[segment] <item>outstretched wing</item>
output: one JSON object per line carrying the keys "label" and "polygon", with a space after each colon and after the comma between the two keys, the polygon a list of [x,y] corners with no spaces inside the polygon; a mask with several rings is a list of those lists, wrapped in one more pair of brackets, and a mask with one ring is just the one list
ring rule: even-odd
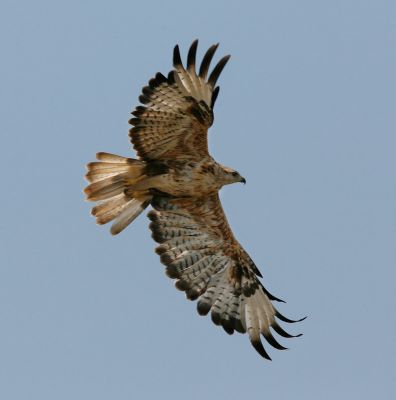
{"label": "outstretched wing", "polygon": [[150,80],[148,86],[144,87],[139,100],[145,106],[138,106],[132,113],[135,117],[128,122],[134,126],[130,131],[131,140],[139,157],[144,160],[184,160],[200,160],[208,155],[207,132],[213,121],[213,107],[219,91],[216,81],[230,56],[226,56],[221,59],[207,78],[210,63],[218,45],[214,45],[208,49],[204,57],[198,75],[195,70],[196,55],[198,40],[195,40],[189,49],[186,70],[183,66],[178,45],[174,49],[173,61],[174,69],[166,77],[160,73]]}
{"label": "outstretched wing", "polygon": [[282,301],[269,293],[257,278],[262,276],[254,263],[242,247],[235,239],[229,226],[222,208],[218,194],[214,194],[208,197],[195,199],[183,198],[155,197],[152,202],[154,209],[148,215],[151,221],[152,236],[160,245],[155,251],[160,255],[162,263],[166,265],[166,272],[169,277],[176,279],[176,287],[186,293],[187,298],[193,300],[198,299],[197,308],[200,315],[207,315],[211,310],[211,316],[214,323],[222,326],[227,333],[232,334],[235,330],[242,333],[247,332],[253,346],[265,358],[270,359],[260,340],[260,333],[276,349],[286,349],[275,340],[270,328],[282,336],[288,338],[293,336],[284,331],[276,321],[276,317],[285,322],[297,322],[288,319],[279,313],[270,301]]}

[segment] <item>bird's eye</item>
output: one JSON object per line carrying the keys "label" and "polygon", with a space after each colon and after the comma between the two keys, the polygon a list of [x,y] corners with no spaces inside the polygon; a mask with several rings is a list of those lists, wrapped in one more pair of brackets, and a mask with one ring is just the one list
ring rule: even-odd
{"label": "bird's eye", "polygon": [[237,172],[233,172],[232,174],[233,176],[237,176],[239,174]]}

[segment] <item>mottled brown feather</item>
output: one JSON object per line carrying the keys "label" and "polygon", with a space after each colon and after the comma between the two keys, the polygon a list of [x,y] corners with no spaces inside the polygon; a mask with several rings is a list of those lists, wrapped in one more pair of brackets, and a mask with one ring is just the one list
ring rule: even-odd
{"label": "mottled brown feather", "polygon": [[[131,113],[135,116],[129,122],[134,127],[130,129],[130,135],[134,148],[137,152],[140,159],[147,161],[156,160],[201,160],[209,157],[207,135],[208,130],[213,122],[213,105],[219,89],[214,87],[216,80],[225,64],[230,56],[223,57],[214,69],[209,81],[206,81],[206,74],[197,75],[195,67],[195,59],[198,40],[194,41],[188,55],[187,70],[183,67],[178,46],[175,47],[174,56],[174,69],[167,78],[159,73],[149,81],[148,86],[144,87],[140,99],[144,106],[139,106]],[[206,56],[204,70],[209,68],[210,57]],[[213,54],[213,48],[208,54]]]}

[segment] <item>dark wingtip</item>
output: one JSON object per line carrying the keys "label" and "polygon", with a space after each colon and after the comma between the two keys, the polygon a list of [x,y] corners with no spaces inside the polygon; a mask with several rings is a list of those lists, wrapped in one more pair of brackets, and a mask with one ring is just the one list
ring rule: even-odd
{"label": "dark wingtip", "polygon": [[259,340],[251,340],[251,344],[262,357],[270,361],[273,361],[265,350],[261,341]]}
{"label": "dark wingtip", "polygon": [[168,265],[165,270],[166,275],[170,278],[175,279],[180,277],[180,273],[175,266],[171,264],[172,265]]}
{"label": "dark wingtip", "polygon": [[180,279],[176,281],[174,285],[177,289],[181,291],[185,291],[189,289],[189,285],[185,280],[181,279]]}
{"label": "dark wingtip", "polygon": [[169,85],[173,85],[175,82],[175,72],[176,71],[172,70],[168,73],[167,80],[167,81]]}
{"label": "dark wingtip", "polygon": [[307,317],[307,316],[297,320],[292,320],[284,316],[277,310],[276,309],[275,316],[284,322],[291,323],[295,323],[300,322],[306,319]]}
{"label": "dark wingtip", "polygon": [[279,350],[286,350],[289,349],[283,346],[279,343],[277,341],[274,337],[269,330],[268,331],[263,333],[263,335],[269,344],[275,348]]}
{"label": "dark wingtip", "polygon": [[226,55],[219,61],[211,73],[208,80],[208,83],[214,87],[216,83],[218,78],[226,64],[230,58],[231,57],[230,55]]}
{"label": "dark wingtip", "polygon": [[150,101],[150,99],[144,95],[140,95],[139,97],[139,101],[143,104],[148,104]]}
{"label": "dark wingtip", "polygon": [[153,210],[151,210],[147,213],[147,217],[153,222],[158,220],[157,212]]}
{"label": "dark wingtip", "polygon": [[167,251],[169,249],[165,246],[159,246],[155,248],[155,252],[157,255],[161,255]]}
{"label": "dark wingtip", "polygon": [[214,90],[212,95],[211,102],[211,108],[213,109],[215,103],[219,93],[220,88],[219,87],[218,85]]}
{"label": "dark wingtip", "polygon": [[287,332],[275,321],[271,324],[271,326],[274,330],[276,333],[285,338],[293,338],[301,336],[303,334],[293,335],[292,335]]}
{"label": "dark wingtip", "polygon": [[183,65],[181,59],[179,47],[177,44],[174,48],[173,55],[173,63],[174,67],[178,67],[179,66],[183,67]]}
{"label": "dark wingtip", "polygon": [[157,72],[154,78],[150,79],[149,81],[149,85],[151,89],[154,89],[167,81],[166,77],[160,72]]}
{"label": "dark wingtip", "polygon": [[221,324],[224,330],[227,334],[232,335],[234,332],[234,325],[232,320],[230,319],[225,319],[223,318],[221,322]]}
{"label": "dark wingtip", "polygon": [[211,61],[217,48],[218,48],[219,43],[216,44],[211,46],[207,51],[204,56],[200,66],[199,75],[201,78],[205,79],[207,75]]}
{"label": "dark wingtip", "polygon": [[221,323],[221,316],[217,311],[213,310],[212,309],[211,316],[212,322],[216,325],[220,325]]}
{"label": "dark wingtip", "polygon": [[173,261],[172,257],[167,253],[166,252],[161,254],[160,259],[161,263],[162,263],[166,266],[172,263]]}
{"label": "dark wingtip", "polygon": [[197,39],[195,40],[194,40],[190,47],[187,58],[187,69],[194,70],[195,68],[196,59],[196,55],[198,43],[198,39]]}
{"label": "dark wingtip", "polygon": [[245,328],[240,320],[235,318],[232,318],[233,323],[234,325],[234,329],[238,332],[243,334],[246,333],[246,328]]}
{"label": "dark wingtip", "polygon": [[260,285],[265,294],[266,294],[271,301],[275,301],[283,303],[285,303],[287,302],[275,296],[266,289],[260,281]]}
{"label": "dark wingtip", "polygon": [[197,311],[199,315],[204,316],[208,314],[211,308],[211,304],[202,301],[198,301],[197,306]]}
{"label": "dark wingtip", "polygon": [[142,106],[138,106],[130,113],[136,117],[141,117],[144,113],[146,111],[146,107]]}

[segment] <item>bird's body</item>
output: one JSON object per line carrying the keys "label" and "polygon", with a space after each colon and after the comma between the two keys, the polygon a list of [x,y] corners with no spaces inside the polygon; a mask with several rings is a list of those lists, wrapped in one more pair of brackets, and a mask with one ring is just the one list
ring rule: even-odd
{"label": "bird's body", "polygon": [[275,317],[285,322],[295,322],[285,317],[273,306],[272,301],[281,301],[267,291],[258,279],[261,275],[255,264],[233,235],[221,205],[218,192],[225,185],[246,180],[236,171],[217,163],[208,152],[207,132],[214,120],[213,109],[219,90],[215,83],[230,56],[221,58],[207,79],[209,65],[218,45],[210,47],[204,57],[197,75],[195,68],[197,41],[189,49],[186,69],[182,65],[178,45],[174,51],[174,70],[166,77],[159,72],[150,81],[139,98],[143,106],[138,106],[132,113],[130,136],[138,157],[134,159],[107,153],[97,153],[97,161],[88,164],[87,180],[91,183],[85,190],[88,200],[99,202],[91,211],[100,225],[114,220],[111,232],[116,235],[127,226],[150,204],[153,208],[148,215],[153,238],[160,244],[156,250],[166,268],[167,275],[176,280],[176,287],[186,293],[187,299],[198,300],[197,309],[202,316],[210,313],[214,323],[222,326],[227,333],[247,332],[252,344],[262,356],[269,359],[260,339],[260,333],[274,348],[285,349],[273,337],[270,328],[284,337],[293,337],[282,329]]}
{"label": "bird's body", "polygon": [[183,160],[177,161],[171,160],[159,162],[147,162],[146,172],[147,178],[140,181],[134,186],[135,190],[143,190],[154,189],[160,192],[166,193],[174,197],[196,197],[197,193],[201,195],[209,195],[218,192],[222,186],[228,183],[236,182],[241,179],[238,175],[234,180],[234,176],[230,177],[230,170],[213,160],[206,160],[192,161]]}

